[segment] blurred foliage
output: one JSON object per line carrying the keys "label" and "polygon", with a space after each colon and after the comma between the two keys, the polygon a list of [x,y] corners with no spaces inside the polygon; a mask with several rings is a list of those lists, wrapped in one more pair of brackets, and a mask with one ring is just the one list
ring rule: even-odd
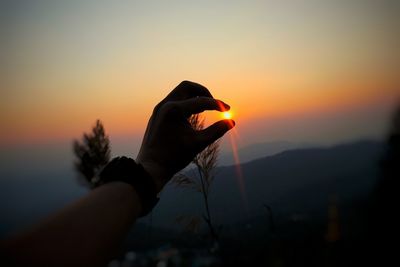
{"label": "blurred foliage", "polygon": [[181,215],[176,218],[175,222],[184,226],[184,228],[185,232],[192,233],[198,233],[200,229],[201,221],[201,217],[194,215]]}
{"label": "blurred foliage", "polygon": [[99,182],[97,176],[101,170],[110,160],[110,156],[111,154],[109,137],[105,134],[105,130],[103,125],[100,120],[97,120],[95,125],[92,129],[91,133],[84,133],[81,141],[74,140],[73,145],[73,150],[76,157],[74,164],[77,171],[79,175],[77,180],[82,184],[91,188],[95,186]]}
{"label": "blurred foliage", "polygon": [[[192,162],[196,167],[198,175],[189,176],[183,173],[179,173],[173,177],[172,181],[176,186],[190,189],[202,194],[204,202],[205,213],[203,214],[203,218],[207,225],[211,236],[215,243],[219,238],[211,217],[209,197],[210,188],[215,176],[214,172],[217,166],[219,152],[220,150],[220,146],[219,139],[208,146],[194,158]],[[204,119],[198,114],[196,114],[191,116],[188,120],[194,130],[199,131],[204,130]],[[184,219],[180,217],[178,218],[181,224],[187,222],[192,223],[193,221],[191,216]],[[190,227],[185,227],[185,229],[190,229]]]}

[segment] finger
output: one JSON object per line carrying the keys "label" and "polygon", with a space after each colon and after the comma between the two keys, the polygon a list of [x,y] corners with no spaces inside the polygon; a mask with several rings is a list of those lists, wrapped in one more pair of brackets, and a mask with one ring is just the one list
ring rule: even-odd
{"label": "finger", "polygon": [[221,120],[202,130],[198,132],[198,137],[202,145],[206,147],[224,135],[224,134],[235,126],[235,122],[232,120]]}
{"label": "finger", "polygon": [[223,101],[208,97],[196,97],[190,99],[176,102],[177,105],[186,116],[191,116],[189,115],[200,113],[206,110],[226,111],[230,109],[230,106],[223,102]]}
{"label": "finger", "polygon": [[200,84],[188,81],[183,81],[169,94],[168,94],[164,101],[176,101],[183,100],[199,96],[202,97],[211,97],[212,99],[212,96],[208,89]]}

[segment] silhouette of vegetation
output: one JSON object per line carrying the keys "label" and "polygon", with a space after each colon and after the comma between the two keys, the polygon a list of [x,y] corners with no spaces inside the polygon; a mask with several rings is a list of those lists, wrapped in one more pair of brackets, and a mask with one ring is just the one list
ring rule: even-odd
{"label": "silhouette of vegetation", "polygon": [[[197,171],[197,175],[190,176],[180,173],[174,176],[173,181],[177,186],[186,187],[202,194],[204,202],[205,213],[201,216],[208,227],[210,235],[214,241],[214,249],[218,248],[219,240],[219,236],[213,223],[210,210],[209,195],[211,185],[214,179],[214,172],[217,166],[219,151],[219,139],[217,141],[211,144],[193,159],[193,163],[196,167]],[[204,129],[204,118],[201,118],[197,113],[189,118],[189,122],[192,126],[194,130],[200,130]],[[189,226],[185,227],[187,229],[197,229],[200,221],[192,216],[188,217],[185,221],[185,217],[180,216],[177,221],[181,223],[188,222]]]}
{"label": "silhouette of vegetation", "polygon": [[263,204],[263,206],[266,210],[268,215],[269,227],[269,231],[270,229],[271,233],[275,233],[275,228],[276,230],[275,223],[273,212],[271,206],[266,204]]}
{"label": "silhouette of vegetation", "polygon": [[[387,141],[386,152],[384,156],[381,161],[382,178],[379,189],[385,191],[389,190],[389,191],[394,193],[397,189],[399,184],[400,170],[400,108],[400,104],[394,114],[390,131]],[[386,198],[395,196],[396,194],[388,194],[382,192],[381,196]],[[394,199],[388,200],[387,198],[386,203],[393,203]]]}
{"label": "silhouette of vegetation", "polygon": [[199,232],[201,223],[201,217],[194,215],[181,215],[176,218],[175,222],[184,226],[184,231],[188,233],[195,233],[195,234]]}
{"label": "silhouette of vegetation", "polygon": [[83,184],[91,188],[95,186],[99,182],[97,176],[103,167],[109,162],[111,153],[109,137],[105,133],[104,127],[100,120],[97,120],[95,125],[92,129],[92,133],[84,133],[81,141],[74,140],[73,145],[73,150],[76,157],[76,161],[74,162],[75,168],[79,175],[78,177],[78,181]]}
{"label": "silhouette of vegetation", "polygon": [[376,250],[375,253],[377,257],[376,261],[382,263],[382,259],[384,259],[386,263],[398,262],[398,253],[392,244],[397,241],[397,235],[394,233],[398,232],[398,228],[400,221],[396,215],[398,208],[398,194],[400,186],[400,105],[398,105],[393,115],[392,122],[386,142],[385,152],[380,162],[381,172],[381,176],[378,182],[375,193],[373,206],[371,210],[372,235],[374,242],[373,246]]}

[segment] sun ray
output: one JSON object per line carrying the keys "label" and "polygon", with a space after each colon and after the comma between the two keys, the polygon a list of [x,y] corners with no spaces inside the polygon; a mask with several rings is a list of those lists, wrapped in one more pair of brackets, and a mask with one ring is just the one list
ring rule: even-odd
{"label": "sun ray", "polygon": [[246,212],[248,211],[248,203],[245,184],[244,177],[242,170],[236,141],[235,137],[239,136],[238,135],[236,128],[233,128],[229,134],[232,151],[236,173],[237,181],[244,207]]}

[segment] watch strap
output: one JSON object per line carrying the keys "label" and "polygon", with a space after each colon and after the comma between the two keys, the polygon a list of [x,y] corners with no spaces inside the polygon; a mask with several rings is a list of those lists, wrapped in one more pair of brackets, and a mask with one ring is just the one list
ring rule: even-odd
{"label": "watch strap", "polygon": [[142,207],[140,217],[147,215],[154,207],[158,203],[159,199],[157,196],[156,185],[151,177],[140,164],[138,164],[131,158],[123,156],[113,158],[102,170],[99,175],[99,180],[96,186],[104,184],[115,181],[119,181],[127,183],[132,186],[139,197],[141,201]]}

